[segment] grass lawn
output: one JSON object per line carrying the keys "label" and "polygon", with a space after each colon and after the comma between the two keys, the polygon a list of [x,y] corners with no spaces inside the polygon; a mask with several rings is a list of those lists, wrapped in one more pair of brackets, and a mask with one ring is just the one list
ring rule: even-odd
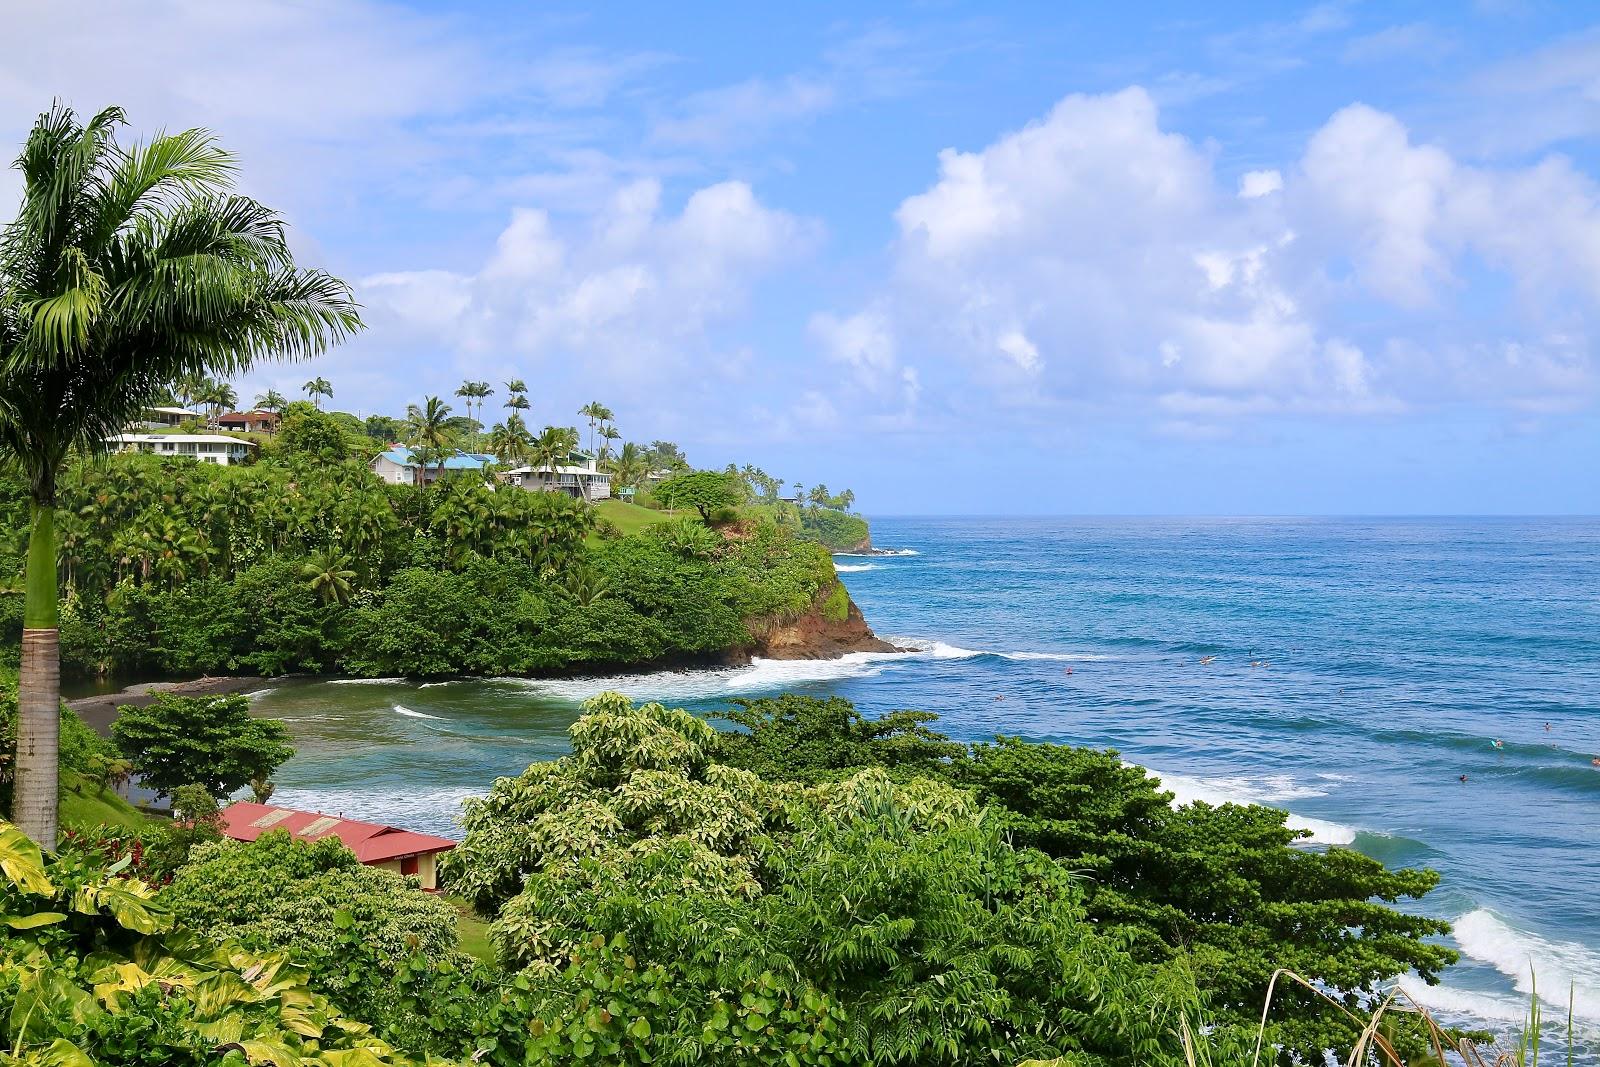
{"label": "grass lawn", "polygon": [[496,955],[488,936],[489,922],[477,916],[465,900],[457,896],[450,895],[443,897],[458,910],[458,933],[461,950],[489,964],[496,964]]}
{"label": "grass lawn", "polygon": [[87,829],[100,825],[120,826],[131,828],[141,828],[150,820],[108,788],[101,796],[96,786],[74,772],[64,771],[61,777],[61,793],[58,818],[62,826]]}
{"label": "grass lawn", "polygon": [[677,516],[675,514],[643,507],[633,503],[615,499],[608,499],[595,503],[598,516],[607,519],[616,525],[623,535],[632,535],[651,525],[671,520]]}

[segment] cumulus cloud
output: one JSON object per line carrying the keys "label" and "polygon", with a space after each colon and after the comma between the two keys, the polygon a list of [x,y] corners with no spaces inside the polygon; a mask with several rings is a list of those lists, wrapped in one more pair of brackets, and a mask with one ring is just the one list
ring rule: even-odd
{"label": "cumulus cloud", "polygon": [[383,323],[394,335],[430,335],[437,344],[478,359],[487,353],[522,359],[559,374],[556,356],[581,350],[585,369],[624,372],[631,382],[669,380],[696,353],[707,329],[739,309],[758,277],[810,249],[819,235],[815,224],[761,204],[747,184],[730,180],[694,191],[676,214],[662,210],[660,183],[643,179],[619,189],[608,206],[572,233],[561,232],[546,211],[516,208],[481,268],[472,274],[432,269],[375,274],[362,280],[362,297],[390,321]]}
{"label": "cumulus cloud", "polygon": [[[914,351],[953,397],[988,391],[1004,409],[1083,402],[1139,406],[1153,402],[1185,422],[1277,411],[1378,412],[1463,396],[1517,404],[1596,388],[1593,362],[1572,342],[1600,305],[1600,187],[1559,156],[1525,167],[1495,169],[1465,164],[1413,137],[1395,117],[1358,104],[1336,112],[1285,167],[1247,171],[1230,192],[1217,177],[1213,150],[1163,128],[1153,96],[1136,87],[1106,96],[1067,96],[1042,118],[977,150],[940,152],[937,181],[898,206],[894,276],[864,314],[826,313],[813,319],[813,337],[836,359],[844,351],[885,377],[894,351]],[[1507,278],[1520,300],[1505,315],[1475,325],[1503,335],[1495,345],[1461,338],[1442,307],[1473,299],[1468,256]]]}

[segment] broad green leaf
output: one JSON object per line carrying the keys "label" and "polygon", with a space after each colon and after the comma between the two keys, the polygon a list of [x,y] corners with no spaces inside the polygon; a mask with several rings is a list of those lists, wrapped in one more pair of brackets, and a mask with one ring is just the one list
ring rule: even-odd
{"label": "broad green leaf", "polygon": [[6,916],[3,922],[12,929],[19,930],[32,929],[61,922],[67,918],[66,914],[58,912],[38,912],[30,915],[20,916]]}

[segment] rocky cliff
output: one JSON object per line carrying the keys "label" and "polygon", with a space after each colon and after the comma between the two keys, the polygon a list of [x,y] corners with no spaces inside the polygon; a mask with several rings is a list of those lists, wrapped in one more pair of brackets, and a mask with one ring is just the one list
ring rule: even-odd
{"label": "rocky cliff", "polygon": [[750,624],[755,643],[739,651],[736,658],[743,663],[752,657],[780,659],[830,659],[854,652],[896,652],[901,650],[877,637],[868,625],[861,611],[849,597],[842,584],[837,584],[825,594],[820,595],[808,611],[794,618],[766,620]]}

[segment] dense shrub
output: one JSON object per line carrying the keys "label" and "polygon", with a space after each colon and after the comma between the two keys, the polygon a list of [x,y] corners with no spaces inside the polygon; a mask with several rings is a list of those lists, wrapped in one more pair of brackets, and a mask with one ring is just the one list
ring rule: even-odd
{"label": "dense shrub", "polygon": [[130,760],[145,786],[167,796],[185,785],[199,785],[216,798],[224,797],[254,780],[265,780],[293,754],[286,725],[278,720],[252,718],[246,696],[187,697],[163,692],[145,706],[122,705],[112,727],[112,737],[121,753]]}
{"label": "dense shrub", "polygon": [[[1013,849],[965,791],[921,777],[897,783],[878,769],[809,787],[773,783],[715,762],[717,734],[693,715],[604,693],[571,729],[573,754],[499,781],[487,797],[467,802],[465,842],[444,861],[448,882],[497,919],[492,932],[503,959],[561,979],[540,988],[545,1033],[585,1020],[581,999],[615,986],[673,989],[678,1017],[649,1013],[646,1026],[606,1035],[605,1054],[622,1063],[698,1059],[720,1013],[742,1009],[746,1018],[716,1062],[870,1062],[888,1064],[984,1064],[1063,1056],[1099,1063],[1177,1062],[1176,1016],[1195,1005],[1184,963],[1142,964],[1085,919],[1081,889],[1071,874],[1038,851]],[[615,945],[631,951],[619,971]]]}
{"label": "dense shrub", "polygon": [[[433,965],[448,961],[459,963],[456,909],[397,874],[360,864],[353,853],[335,838],[305,843],[281,830],[267,833],[252,843],[224,841],[198,847],[159,897],[179,924],[218,940],[234,940],[256,951],[287,950],[310,971],[312,987],[328,995],[358,1017],[370,1020],[392,1017],[396,1013],[393,971],[416,952]],[[348,931],[349,938],[335,938],[335,931]],[[353,955],[348,943],[360,946]]]}
{"label": "dense shrub", "polygon": [[173,926],[170,914],[148,885],[105,866],[99,853],[67,848],[49,859],[15,827],[0,822],[0,902],[9,930],[0,943],[0,1016],[9,1020],[0,1038],[7,1062],[53,1067],[114,1064],[186,1067],[252,1063],[377,1066],[410,1062],[307,986],[307,974],[280,952],[252,953],[235,944],[213,945]]}
{"label": "dense shrub", "polygon": [[[1386,905],[1425,895],[1439,882],[1436,872],[1391,869],[1350,849],[1294,847],[1301,835],[1285,826],[1286,812],[1261,806],[1190,804],[1178,807],[1145,770],[1124,764],[1116,753],[1002,738],[991,744],[956,745],[927,726],[936,716],[901,711],[868,721],[844,700],[787,697],[742,702],[724,715],[742,730],[718,736],[717,759],[772,779],[814,783],[869,765],[929,775],[972,790],[977,800],[991,806],[990,824],[1020,847],[1037,849],[1083,875],[1085,913],[1098,925],[1125,937],[1136,956],[1153,964],[1189,958],[1216,1019],[1243,1027],[1260,1015],[1263,992],[1276,968],[1288,967],[1357,1006],[1387,981],[1413,970],[1430,982],[1457,956],[1453,950],[1424,939],[1449,931],[1446,923],[1402,912]],[[1269,1035],[1289,1053],[1316,1061],[1323,1049],[1348,1050],[1360,1030],[1308,991],[1292,988],[1279,992]]]}

